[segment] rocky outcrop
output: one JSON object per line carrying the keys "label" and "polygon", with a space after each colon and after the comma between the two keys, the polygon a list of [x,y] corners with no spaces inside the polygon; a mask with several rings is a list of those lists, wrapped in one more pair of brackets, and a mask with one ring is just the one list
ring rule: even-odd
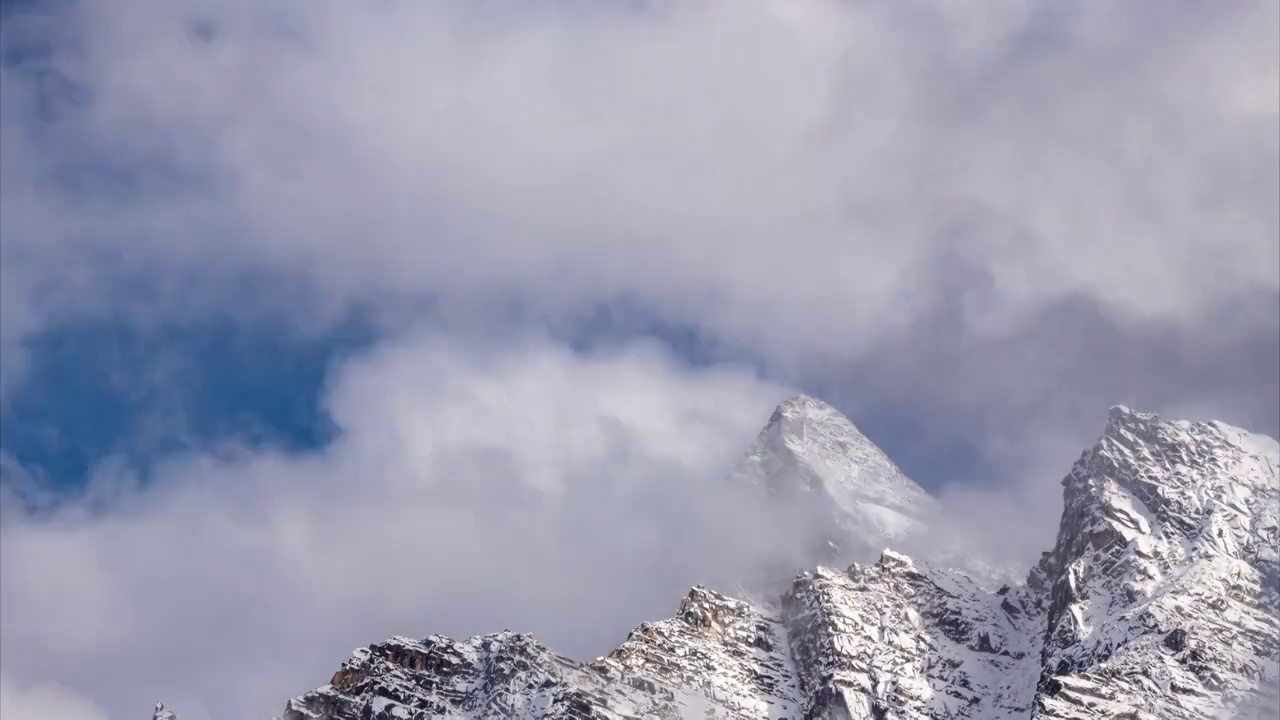
{"label": "rocky outcrop", "polygon": [[[459,641],[440,636],[396,638],[357,650],[325,686],[288,702],[283,720],[567,719],[692,718],[731,720],[903,720],[910,718],[1007,720],[1182,719],[1224,717],[1275,717],[1280,654],[1280,554],[1280,448],[1275,441],[1217,423],[1190,423],[1114,408],[1100,442],[1083,454],[1064,481],[1064,509],[1055,545],[1019,585],[993,590],[964,573],[886,550],[876,562],[802,573],[776,602],[745,602],[700,587],[689,592],[672,619],[642,624],[611,654],[586,664],[556,655],[529,636],[507,632]],[[876,527],[911,529],[934,503],[859,434],[852,436],[822,403],[801,397],[781,407],[748,459],[748,470],[775,492],[806,493],[837,506],[825,531],[857,518],[899,518]]]}

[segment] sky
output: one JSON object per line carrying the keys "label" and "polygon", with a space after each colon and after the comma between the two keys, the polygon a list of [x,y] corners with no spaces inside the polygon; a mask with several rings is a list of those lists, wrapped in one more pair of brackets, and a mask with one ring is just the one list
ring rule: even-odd
{"label": "sky", "polygon": [[803,391],[835,403],[914,478],[1020,562],[1051,545],[1061,504],[1059,481],[1117,404],[1280,435],[1280,5],[1268,0],[1054,3],[1015,0],[892,2],[887,0],[330,2],[8,0],[0,13],[0,716],[93,720],[144,717],[159,698],[188,720],[270,717],[289,697],[324,683],[353,648],[391,636],[529,630],[566,655],[603,654],[640,621],[668,615],[691,583],[730,585],[763,558],[790,552],[787,533],[722,480],[782,399]]}

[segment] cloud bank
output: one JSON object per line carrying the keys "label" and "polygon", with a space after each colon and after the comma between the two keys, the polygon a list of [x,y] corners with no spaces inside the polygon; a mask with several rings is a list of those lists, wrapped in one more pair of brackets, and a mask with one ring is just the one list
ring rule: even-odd
{"label": "cloud bank", "polygon": [[1072,8],[1012,1],[938,6],[879,2],[546,4],[523,10],[506,3],[283,3],[84,3],[41,28],[55,48],[40,81],[6,67],[5,263],[23,282],[12,313],[39,316],[105,293],[103,272],[165,270],[177,305],[190,305],[217,276],[265,269],[339,299],[404,299],[427,294],[452,308],[517,301],[554,315],[615,298],[638,298],[656,312],[740,340],[777,359],[797,351],[855,356],[925,312],[939,266],[971,270],[958,319],[971,334],[1005,333],[1052,302],[1081,295],[1124,321],[1202,322],[1226,302],[1278,291],[1276,90],[1277,10],[1273,2]]}

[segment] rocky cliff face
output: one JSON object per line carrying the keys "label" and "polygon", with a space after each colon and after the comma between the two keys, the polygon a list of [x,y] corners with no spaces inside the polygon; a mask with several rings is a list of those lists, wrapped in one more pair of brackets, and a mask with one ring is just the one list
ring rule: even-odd
{"label": "rocky cliff face", "polygon": [[[1065,506],[1056,543],[1020,585],[992,590],[960,571],[885,550],[877,562],[802,573],[776,602],[751,604],[702,588],[691,590],[672,619],[642,624],[610,655],[585,664],[556,655],[528,635],[503,633],[464,640],[395,638],[357,650],[325,686],[288,702],[282,720],[424,720],[431,718],[609,719],[642,718],[885,720],[936,718],[1079,720],[1100,718],[1161,719],[1276,716],[1280,593],[1280,448],[1275,441],[1217,423],[1186,423],[1115,407],[1100,441],[1080,458],[1063,482]],[[782,405],[748,456],[743,474],[773,492],[803,494],[829,509],[822,533],[841,531],[854,543],[887,544],[918,530],[935,503],[839,414],[808,397]]]}

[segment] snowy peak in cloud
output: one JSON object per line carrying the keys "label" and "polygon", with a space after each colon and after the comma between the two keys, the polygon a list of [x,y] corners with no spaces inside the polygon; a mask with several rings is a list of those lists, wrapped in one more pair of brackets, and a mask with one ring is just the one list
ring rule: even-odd
{"label": "snowy peak in cloud", "polygon": [[[672,619],[640,624],[610,655],[585,664],[554,654],[530,636],[506,632],[459,641],[435,635],[419,640],[397,638],[358,649],[325,686],[289,702],[283,720],[396,720],[434,717],[605,720],[633,718],[744,720],[853,720],[929,718],[988,720],[1181,720],[1229,717],[1246,711],[1274,717],[1280,657],[1276,546],[1280,529],[1280,446],[1273,440],[1218,423],[1187,423],[1116,408],[1099,443],[1083,454],[1063,483],[1065,504],[1057,540],[1021,586],[991,591],[964,573],[887,550],[873,563],[801,573],[775,602],[744,602],[704,588],[693,588]],[[782,492],[802,492],[860,513],[862,504],[908,513],[931,501],[841,415],[824,403],[802,396],[781,405],[747,460],[759,481]]]}
{"label": "snowy peak in cloud", "polygon": [[937,512],[936,503],[919,485],[905,475],[885,453],[857,429],[847,417],[827,403],[802,394],[780,404],[758,436],[739,470],[739,479],[763,486],[768,494],[786,506],[803,508],[818,524],[813,528],[822,535],[816,539],[836,545],[840,556],[878,553],[888,543],[895,543],[924,528],[929,517]]}

